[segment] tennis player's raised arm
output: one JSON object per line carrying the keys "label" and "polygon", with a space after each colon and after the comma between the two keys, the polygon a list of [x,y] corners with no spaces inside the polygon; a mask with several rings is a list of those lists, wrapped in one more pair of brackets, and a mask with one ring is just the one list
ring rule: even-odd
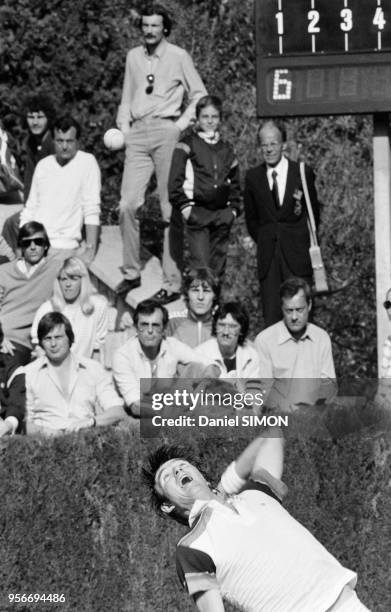
{"label": "tennis player's raised arm", "polygon": [[279,429],[275,428],[272,433],[270,429],[267,435],[261,436],[252,441],[238,457],[235,461],[231,463],[222,475],[218,488],[219,490],[228,494],[234,494],[239,492],[246,484],[249,479],[266,483],[282,498],[287,493],[287,487],[280,481],[283,470],[284,448],[284,441],[282,433]]}
{"label": "tennis player's raised arm", "polygon": [[212,589],[195,595],[194,599],[198,612],[224,612],[224,606],[222,598],[220,592],[216,589]]}

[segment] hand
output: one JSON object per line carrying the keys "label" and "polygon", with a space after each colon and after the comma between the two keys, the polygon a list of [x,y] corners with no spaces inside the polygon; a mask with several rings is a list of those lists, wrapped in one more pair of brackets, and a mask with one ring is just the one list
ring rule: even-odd
{"label": "hand", "polygon": [[12,429],[9,423],[7,423],[2,419],[0,417],[0,437],[11,434]]}
{"label": "hand", "polygon": [[91,245],[82,245],[84,246],[80,246],[77,252],[77,257],[78,257],[84,262],[88,269],[94,259],[95,255],[94,250]]}
{"label": "hand", "polygon": [[14,355],[14,350],[15,348],[11,341],[4,337],[1,349],[1,352],[7,354]]}
{"label": "hand", "polygon": [[41,346],[40,345],[36,345],[32,351],[31,353],[31,357],[32,359],[36,359],[45,355],[45,353]]}
{"label": "hand", "polygon": [[133,327],[133,320],[131,315],[128,311],[124,311],[120,319],[119,325],[119,329],[122,330]]}
{"label": "hand", "polygon": [[187,222],[191,214],[192,210],[192,206],[190,205],[181,210],[182,216]]}

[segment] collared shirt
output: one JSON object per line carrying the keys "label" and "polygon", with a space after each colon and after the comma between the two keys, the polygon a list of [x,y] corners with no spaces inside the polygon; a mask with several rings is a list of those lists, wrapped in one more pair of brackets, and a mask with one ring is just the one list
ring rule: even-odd
{"label": "collared shirt", "polygon": [[27,421],[46,430],[78,430],[78,421],[87,418],[91,418],[100,410],[104,411],[116,406],[121,406],[123,402],[116,392],[110,375],[97,361],[71,354],[71,362],[68,389],[66,395],[58,375],[58,369],[52,366],[46,356],[41,357],[25,367],[26,381],[26,413]]}
{"label": "collared shirt", "polygon": [[[160,350],[154,362],[155,371],[152,373],[152,365],[150,360],[146,356],[137,337],[132,337],[121,347],[115,353],[113,359],[113,372],[116,383],[121,394],[124,399],[127,406],[131,406],[134,403],[140,401],[140,380],[152,379],[153,375],[157,378],[165,378],[170,379],[176,375],[178,371],[178,365],[186,365],[190,363],[199,361],[194,350],[174,338],[170,337],[162,340]],[[148,392],[148,388],[142,389]]]}
{"label": "collared shirt", "polygon": [[288,170],[288,161],[286,157],[282,155],[281,159],[277,165],[273,167],[267,165],[267,177],[269,184],[270,189],[273,190],[273,172],[276,172],[277,174],[276,178],[277,182],[279,198],[280,205],[282,205],[285,194]]}
{"label": "collared shirt", "polygon": [[33,275],[34,271],[42,265],[44,264],[46,258],[42,258],[37,264],[32,265],[28,268],[24,258],[19,258],[16,263],[17,266],[20,272],[26,276],[28,278],[29,278]]}
{"label": "collared shirt", "polygon": [[[139,46],[130,50],[127,55],[121,103],[118,110],[117,119],[117,125],[124,132],[129,129],[129,122],[148,117],[161,118],[176,118],[178,126],[182,131],[188,126],[195,113],[195,107],[198,100],[207,93],[204,85],[195,67],[189,54],[183,49],[168,42],[163,38],[152,55],[148,54],[145,46]],[[154,76],[153,92],[148,95],[145,91],[148,84],[147,77],[150,73]],[[181,108],[185,92],[188,94],[189,104],[181,116]]]}
{"label": "collared shirt", "polygon": [[235,355],[236,359],[236,370],[232,371],[228,373],[226,365],[220,351],[218,344],[217,339],[214,337],[199,345],[195,350],[200,361],[206,365],[217,364],[221,371],[221,378],[256,378],[260,377],[262,371],[260,367],[259,358],[256,350],[251,342],[247,340],[243,345],[238,345]]}
{"label": "collared shirt", "polygon": [[229,496],[225,503],[215,499],[205,501],[197,500],[192,507],[189,519],[192,529],[177,545],[177,567],[180,580],[191,595],[217,588],[223,597],[249,612],[264,610],[271,612],[310,612],[328,610],[337,599],[346,584],[356,585],[356,574],[343,566],[316,540],[312,534],[289,514],[277,500],[258,488],[258,483],[252,482],[248,489],[235,496]]}
{"label": "collared shirt", "polygon": [[[254,343],[260,359],[261,375],[268,390],[274,384],[273,388],[274,394],[279,396],[282,403],[285,399],[291,404],[301,403],[314,404],[319,398],[330,399],[336,395],[335,371],[330,337],[324,330],[317,326],[309,323],[302,337],[297,340],[292,336],[282,320],[258,333]],[[286,407],[275,398],[277,407]]]}

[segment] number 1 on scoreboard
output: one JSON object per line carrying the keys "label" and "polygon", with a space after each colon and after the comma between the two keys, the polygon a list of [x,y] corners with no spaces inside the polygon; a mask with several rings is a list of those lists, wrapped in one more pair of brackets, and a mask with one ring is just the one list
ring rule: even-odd
{"label": "number 1 on scoreboard", "polygon": [[282,54],[283,50],[283,46],[282,37],[284,33],[284,20],[283,13],[280,9],[275,15],[275,17],[277,21],[277,32],[279,39],[279,53]]}

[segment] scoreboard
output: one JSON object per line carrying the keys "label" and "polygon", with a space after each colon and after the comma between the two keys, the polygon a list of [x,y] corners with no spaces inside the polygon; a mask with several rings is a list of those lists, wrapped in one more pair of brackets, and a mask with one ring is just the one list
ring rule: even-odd
{"label": "scoreboard", "polygon": [[370,113],[391,111],[391,0],[255,0],[256,55],[257,65],[257,112],[260,117]]}

